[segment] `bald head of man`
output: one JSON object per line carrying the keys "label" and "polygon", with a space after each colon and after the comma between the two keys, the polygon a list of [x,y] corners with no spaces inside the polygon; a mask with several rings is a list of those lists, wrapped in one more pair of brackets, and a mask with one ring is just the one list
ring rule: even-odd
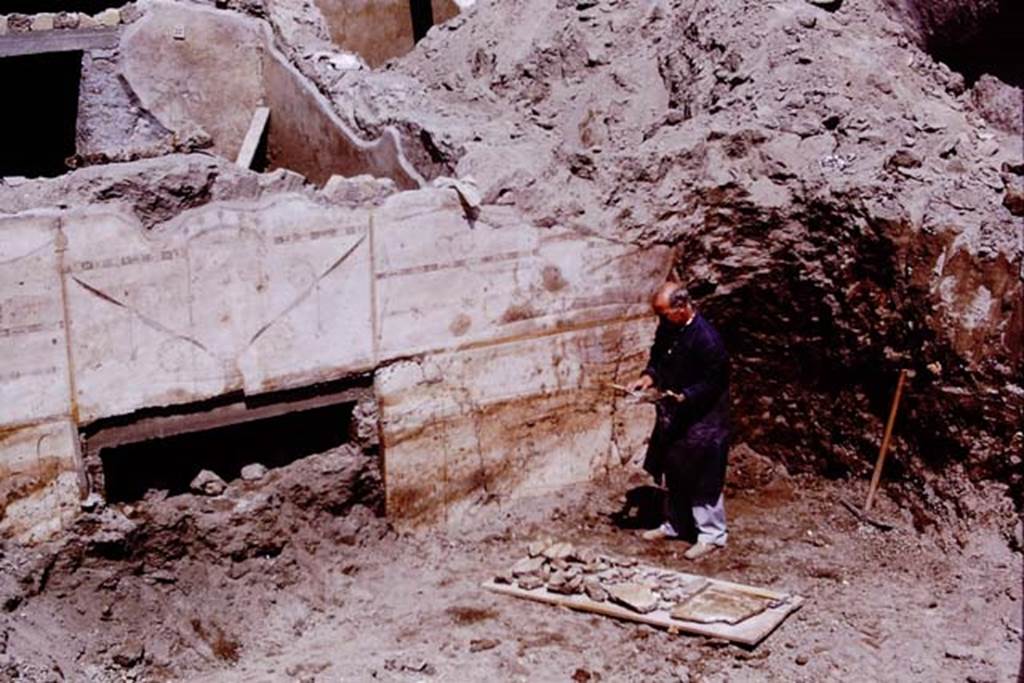
{"label": "bald head of man", "polygon": [[689,322],[695,313],[688,290],[679,283],[671,282],[666,282],[657,289],[652,298],[652,307],[655,313],[665,320],[675,325],[683,325]]}

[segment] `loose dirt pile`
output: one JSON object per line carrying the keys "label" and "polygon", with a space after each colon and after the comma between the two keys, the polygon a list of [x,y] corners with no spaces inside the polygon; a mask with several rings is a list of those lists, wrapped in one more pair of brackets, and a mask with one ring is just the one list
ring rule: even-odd
{"label": "loose dirt pile", "polygon": [[2,557],[3,650],[9,654],[0,664],[0,680],[121,680],[133,671],[143,680],[166,680],[196,671],[235,664],[255,633],[296,632],[307,614],[330,611],[342,597],[327,589],[327,576],[361,554],[360,547],[377,541],[386,529],[381,519],[382,491],[375,459],[348,445],[270,471],[258,480],[237,479],[219,497],[187,494],[167,497],[167,491],[152,491],[136,504],[116,504],[83,514],[61,540],[29,551],[11,545]]}
{"label": "loose dirt pile", "polygon": [[[747,448],[734,449],[733,481],[726,493],[731,525],[729,546],[695,566],[682,560],[685,543],[649,544],[634,530],[648,521],[658,498],[640,472],[566,492],[558,498],[519,501],[498,517],[464,529],[396,536],[373,513],[373,468],[350,452],[314,456],[271,472],[263,482],[233,482],[222,498],[199,498],[187,494],[98,513],[85,519],[73,537],[60,546],[38,549],[31,564],[11,548],[4,557],[4,610],[0,620],[4,680],[170,681],[503,680],[647,681],[824,680],[1013,680],[1018,667],[1021,630],[1021,559],[991,527],[978,526],[961,542],[946,532],[916,533],[912,516],[883,495],[875,512],[898,527],[887,534],[861,524],[836,502],[841,496],[862,497],[864,485],[837,486],[808,475],[793,476]],[[563,538],[644,563],[801,594],[808,602],[759,647],[753,650],[496,595],[479,587],[514,556],[545,537]]]}

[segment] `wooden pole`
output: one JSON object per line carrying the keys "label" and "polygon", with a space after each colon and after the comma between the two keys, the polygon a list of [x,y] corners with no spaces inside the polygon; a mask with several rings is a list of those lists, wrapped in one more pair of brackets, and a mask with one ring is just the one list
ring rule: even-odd
{"label": "wooden pole", "polygon": [[864,512],[867,513],[871,508],[880,480],[885,459],[890,443],[895,420],[904,385],[907,375],[907,370],[901,368],[897,385],[879,453],[871,480],[867,497],[864,506]]}

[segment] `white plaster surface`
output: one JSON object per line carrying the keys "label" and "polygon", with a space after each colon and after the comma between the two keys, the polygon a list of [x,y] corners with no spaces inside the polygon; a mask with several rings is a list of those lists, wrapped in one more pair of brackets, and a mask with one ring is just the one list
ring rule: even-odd
{"label": "white plaster surface", "polygon": [[[393,195],[378,209],[351,209],[287,193],[248,203],[215,202],[186,212],[148,232],[130,213],[114,208],[21,216],[0,221],[0,347],[6,360],[0,372],[0,430],[53,424],[82,425],[151,408],[197,402],[237,391],[249,395],[327,382],[376,368],[390,513],[411,523],[457,520],[468,508],[599,476],[637,448],[649,428],[649,412],[623,407],[605,382],[625,382],[639,371],[652,332],[646,297],[667,268],[668,252],[663,247],[644,251],[602,239],[528,225],[511,208],[485,206],[478,219],[468,220],[454,190],[430,189]],[[7,501],[7,511],[21,509],[23,529],[59,521],[70,489],[60,483],[53,498],[34,498],[31,505]],[[74,448],[60,446],[58,460],[74,470]],[[12,456],[0,441],[0,463]]]}
{"label": "white plaster surface", "polygon": [[0,426],[21,424],[70,413],[65,325],[59,275],[60,241],[56,216],[29,216],[0,219],[0,371]]}

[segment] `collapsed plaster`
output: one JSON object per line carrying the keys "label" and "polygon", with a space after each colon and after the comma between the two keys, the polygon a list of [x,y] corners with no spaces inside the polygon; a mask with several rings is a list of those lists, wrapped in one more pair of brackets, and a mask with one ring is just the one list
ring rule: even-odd
{"label": "collapsed plaster", "polygon": [[184,211],[147,232],[129,210],[113,207],[26,211],[0,219],[0,352],[13,370],[0,377],[0,462],[12,481],[29,476],[35,484],[7,488],[0,531],[29,540],[44,537],[72,518],[89,484],[76,433],[101,421],[231,396],[250,397],[314,386],[375,372],[388,511],[401,524],[437,523],[456,519],[471,507],[588,479],[606,472],[642,443],[646,415],[618,403],[603,382],[624,381],[641,369],[638,353],[653,332],[646,296],[667,272],[670,251],[662,246],[644,249],[567,230],[530,226],[512,207],[487,205],[473,221],[468,220],[458,194],[449,188],[394,193],[377,208],[333,205],[324,195],[272,194],[255,201],[220,201]]}

